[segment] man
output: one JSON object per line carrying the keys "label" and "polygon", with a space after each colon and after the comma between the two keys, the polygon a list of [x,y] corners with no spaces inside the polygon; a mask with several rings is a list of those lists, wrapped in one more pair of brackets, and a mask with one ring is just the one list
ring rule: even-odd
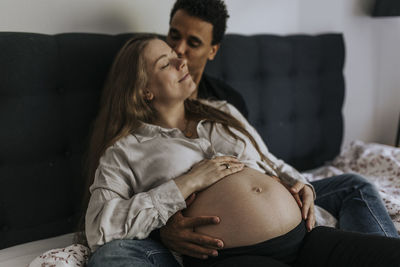
{"label": "man", "polygon": [[[174,49],[178,56],[187,59],[189,71],[198,88],[193,97],[206,98],[214,98],[226,100],[235,106],[247,116],[247,111],[241,98],[233,89],[221,82],[215,83],[216,80],[202,73],[208,60],[213,60],[218,50],[226,28],[226,21],[228,16],[225,4],[220,0],[177,0],[171,12],[170,19],[170,27],[167,38],[167,43]],[[317,195],[315,202],[333,214],[339,221],[339,227],[343,229],[392,236],[398,236],[381,201],[378,194],[372,185],[362,177],[354,175],[344,175],[311,183],[315,188]],[[162,242],[171,249],[181,253],[196,257],[212,256],[218,248],[218,239],[193,233],[193,228],[200,225],[218,223],[219,219],[215,217],[186,218],[179,212],[168,220],[168,224],[160,230]],[[365,203],[373,209],[372,213],[378,217],[376,221],[371,224],[366,222],[357,226],[351,217],[362,213],[357,211],[349,213],[341,212],[345,210],[340,207],[344,202],[356,202],[360,192],[369,198]],[[307,219],[310,225],[314,225],[313,198],[312,192],[303,182],[299,182],[289,190],[295,195],[301,195],[303,218]],[[374,218],[369,214],[361,214],[366,217]],[[387,226],[375,228],[382,224]],[[192,196],[188,204],[193,200]],[[351,207],[358,205],[347,205]]]}
{"label": "man", "polygon": [[[244,100],[241,95],[225,83],[218,80],[203,73],[208,60],[213,60],[219,49],[226,27],[226,21],[228,16],[225,5],[219,3],[214,1],[177,1],[171,12],[170,23],[170,27],[166,41],[174,49],[178,56],[186,59],[188,63],[188,68],[193,80],[198,86],[192,97],[220,99],[226,100],[238,108],[246,118],[248,114]],[[206,17],[212,18],[213,23],[210,23]],[[186,9],[191,10],[191,14],[184,10]],[[206,10],[207,14],[201,14]]]}
{"label": "man", "polygon": [[[192,97],[221,99],[226,100],[234,105],[247,117],[247,111],[243,98],[229,86],[222,82],[203,73],[208,60],[213,60],[217,53],[226,28],[226,21],[228,17],[226,7],[222,0],[177,0],[173,7],[170,17],[170,29],[166,40],[179,56],[186,59],[191,76],[198,86]],[[307,221],[308,227],[312,227],[314,223],[314,202],[334,215],[339,220],[339,228],[356,231],[379,234],[389,236],[397,236],[397,233],[382,203],[376,190],[371,184],[361,177],[356,175],[342,175],[311,183],[317,194],[315,201],[311,188],[300,181],[289,189],[302,207],[302,215]],[[200,225],[217,224],[220,220],[215,216],[206,216],[191,218],[184,217],[181,212],[177,212],[159,231],[153,231],[151,237],[143,240],[133,240],[129,247],[122,247],[118,241],[108,243],[98,249],[91,259],[88,266],[108,266],[108,259],[114,257],[123,257],[124,263],[134,266],[179,266],[177,262],[168,249],[187,255],[200,258],[218,255],[218,249],[223,248],[223,241],[216,238],[196,233],[192,230]],[[187,206],[196,199],[193,194],[187,201]]]}
{"label": "man", "polygon": [[[235,91],[227,85],[204,74],[204,69],[208,60],[213,60],[217,53],[225,31],[228,15],[225,4],[219,0],[208,0],[204,1],[190,0],[178,0],[175,4],[171,12],[170,19],[170,27],[167,38],[167,43],[174,49],[178,56],[186,59],[190,73],[194,81],[198,86],[192,97],[221,99],[226,100],[234,105],[247,117],[247,111],[243,98]],[[160,230],[162,242],[170,248],[181,253],[196,257],[204,257],[217,253],[218,244],[223,244],[221,240],[206,236],[197,234],[193,232],[193,227],[208,224],[218,223],[220,218],[207,216],[196,218],[186,218],[179,212],[171,218],[166,226]],[[309,230],[313,227],[314,223],[313,194],[312,190],[303,183],[299,181],[291,191],[296,195],[301,195],[303,203],[303,217],[308,219]],[[194,197],[192,197],[188,204],[192,201]]]}

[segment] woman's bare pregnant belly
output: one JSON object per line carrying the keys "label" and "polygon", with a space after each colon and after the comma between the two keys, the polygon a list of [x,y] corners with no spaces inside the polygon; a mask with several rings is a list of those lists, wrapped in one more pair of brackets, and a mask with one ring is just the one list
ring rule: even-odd
{"label": "woman's bare pregnant belly", "polygon": [[285,234],[291,230],[301,222],[301,213],[298,205],[289,191],[281,184],[269,176],[256,170],[250,168],[246,168],[242,171],[231,175],[221,180],[203,191],[198,193],[195,201],[183,212],[187,216],[218,216],[220,219],[220,224],[197,227],[195,231],[224,240],[224,248],[250,245],[265,241],[272,238]]}

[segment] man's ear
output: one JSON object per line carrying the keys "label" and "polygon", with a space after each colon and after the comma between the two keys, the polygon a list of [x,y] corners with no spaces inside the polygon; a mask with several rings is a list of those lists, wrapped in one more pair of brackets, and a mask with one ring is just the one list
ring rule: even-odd
{"label": "man's ear", "polygon": [[213,60],[215,57],[219,49],[220,45],[221,44],[214,44],[216,45],[212,45],[211,48],[208,58],[208,60]]}

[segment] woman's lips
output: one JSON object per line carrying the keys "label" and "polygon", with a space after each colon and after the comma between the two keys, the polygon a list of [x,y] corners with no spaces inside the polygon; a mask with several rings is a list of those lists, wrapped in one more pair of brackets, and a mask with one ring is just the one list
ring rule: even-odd
{"label": "woman's lips", "polygon": [[187,75],[183,75],[185,76],[178,81],[179,83],[185,80],[189,77],[189,73],[185,74]]}

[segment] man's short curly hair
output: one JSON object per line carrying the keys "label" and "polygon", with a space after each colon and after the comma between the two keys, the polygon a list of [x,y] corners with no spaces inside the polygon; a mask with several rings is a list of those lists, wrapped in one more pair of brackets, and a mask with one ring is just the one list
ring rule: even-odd
{"label": "man's short curly hair", "polygon": [[170,16],[170,24],[173,17],[177,10],[181,9],[188,13],[191,16],[199,18],[213,25],[213,34],[212,45],[219,44],[222,40],[226,30],[226,24],[229,17],[225,3],[221,0],[177,0],[174,5],[171,11]]}

